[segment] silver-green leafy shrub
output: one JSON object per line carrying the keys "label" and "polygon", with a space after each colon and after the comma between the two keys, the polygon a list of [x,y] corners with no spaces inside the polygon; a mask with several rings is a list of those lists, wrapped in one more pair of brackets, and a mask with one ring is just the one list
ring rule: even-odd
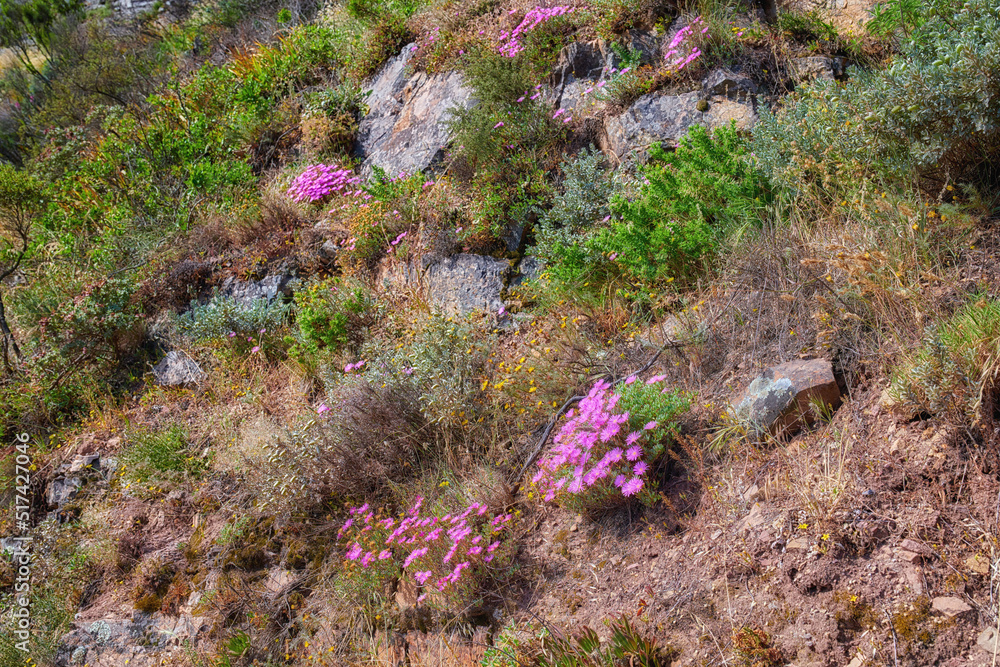
{"label": "silver-green leafy shrub", "polygon": [[608,203],[615,190],[615,184],[608,174],[603,154],[591,147],[563,164],[563,193],[556,198],[552,207],[541,216],[535,230],[536,254],[544,260],[555,278],[566,281],[576,281],[585,269],[602,260],[600,252],[582,243],[585,234],[595,225],[610,215]]}
{"label": "silver-green leafy shrub", "polygon": [[271,330],[276,329],[286,322],[290,306],[277,300],[270,302],[265,299],[258,299],[248,304],[229,297],[216,296],[203,306],[192,301],[191,309],[177,317],[178,329],[193,340],[200,343],[218,342],[238,337],[244,340],[249,336],[256,337],[262,329]]}
{"label": "silver-green leafy shrub", "polygon": [[953,13],[942,15],[929,8],[925,21],[915,29],[892,64],[883,71],[853,70],[847,83],[818,81],[798,91],[778,114],[764,110],[755,132],[754,153],[762,169],[774,181],[797,191],[811,184],[827,189],[848,185],[860,175],[902,178],[942,166],[957,178],[1000,149],[1000,48],[1000,5],[991,0],[970,0]]}

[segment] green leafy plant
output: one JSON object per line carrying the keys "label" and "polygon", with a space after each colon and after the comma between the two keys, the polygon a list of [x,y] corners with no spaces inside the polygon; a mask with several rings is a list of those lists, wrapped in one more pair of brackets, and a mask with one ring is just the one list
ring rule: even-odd
{"label": "green leafy plant", "polygon": [[233,343],[240,348],[249,348],[247,338],[252,337],[256,339],[262,330],[271,331],[279,329],[287,320],[291,306],[278,298],[272,301],[265,298],[254,299],[249,305],[232,297],[226,297],[215,294],[212,299],[203,305],[193,301],[189,310],[177,317],[178,329],[196,342],[216,345]]}
{"label": "green leafy plant", "polygon": [[295,294],[295,321],[298,331],[289,341],[293,346],[289,353],[299,356],[317,354],[322,350],[333,352],[348,346],[360,346],[364,336],[364,330],[373,323],[378,313],[374,298],[360,282],[352,279],[326,279],[310,282]]}
{"label": "green leafy plant", "polygon": [[959,179],[972,178],[992,182],[998,177],[992,159],[1000,149],[1000,55],[994,47],[1000,35],[1000,18],[989,0],[969,0],[958,11],[940,15],[932,5],[921,8],[921,24],[904,44],[891,65],[882,71],[857,70],[845,84],[816,81],[796,95],[777,115],[764,111],[755,132],[753,150],[763,171],[775,182],[801,192],[812,188],[827,200],[837,197],[838,190],[851,188],[860,176],[908,181],[914,176]]}
{"label": "green leafy plant", "polygon": [[191,450],[184,431],[178,424],[162,431],[139,431],[131,436],[129,445],[120,456],[121,476],[119,482],[121,486],[141,495],[169,486],[198,479],[207,468],[208,462]]}
{"label": "green leafy plant", "polygon": [[616,188],[607,170],[603,154],[591,147],[563,164],[562,192],[554,198],[553,206],[541,215],[535,228],[536,254],[544,260],[551,276],[558,280],[569,283],[578,283],[584,274],[593,270],[606,259],[585,241],[595,226],[610,216],[609,202]]}

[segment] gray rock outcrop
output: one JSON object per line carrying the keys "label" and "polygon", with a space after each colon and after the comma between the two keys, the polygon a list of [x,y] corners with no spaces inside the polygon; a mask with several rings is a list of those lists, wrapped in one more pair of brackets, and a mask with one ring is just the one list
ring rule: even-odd
{"label": "gray rock outcrop", "polygon": [[159,614],[150,615],[136,611],[131,620],[121,619],[104,619],[82,624],[62,637],[55,662],[58,667],[68,667],[72,665],[128,665],[132,667],[172,664],[171,653],[179,662],[185,655],[185,646],[191,648],[207,633],[208,627],[205,618],[182,614],[174,618]]}
{"label": "gray rock outcrop", "polygon": [[290,296],[295,278],[289,273],[281,273],[266,276],[260,280],[246,281],[238,279],[233,276],[228,276],[219,289],[219,295],[225,297],[233,299],[246,306],[250,306],[259,299],[265,299],[270,303],[279,298]]}
{"label": "gray rock outcrop", "polygon": [[505,260],[498,260],[488,257],[470,254],[457,254],[431,265],[424,275],[424,285],[429,299],[435,307],[449,314],[463,315],[478,310],[498,311],[503,304],[501,294],[510,269],[510,263]]}
{"label": "gray rock outcrop", "polygon": [[843,78],[846,74],[846,60],[841,57],[812,56],[790,59],[789,64],[790,74],[796,83],[806,83],[815,79],[833,80]]}
{"label": "gray rock outcrop", "polygon": [[360,170],[366,176],[371,174],[374,166],[380,167],[393,177],[402,171],[412,173],[427,169],[440,159],[450,139],[446,123],[450,116],[449,109],[458,106],[467,108],[472,105],[471,90],[463,84],[461,75],[456,72],[434,74],[418,73],[408,77],[407,66],[412,56],[412,45],[407,45],[399,55],[389,61],[370,83],[369,112],[360,122],[355,150],[364,160]]}
{"label": "gray rock outcrop", "polygon": [[46,501],[49,507],[55,507],[60,508],[75,498],[79,490],[83,483],[81,477],[61,477],[53,480],[48,484],[46,491]]}
{"label": "gray rock outcrop", "polygon": [[155,381],[160,386],[175,387],[199,384],[207,375],[195,361],[185,354],[179,351],[173,350],[168,353],[152,370]]}
{"label": "gray rock outcrop", "polygon": [[694,125],[702,125],[709,129],[725,126],[734,121],[739,129],[748,129],[756,123],[757,117],[751,101],[740,101],[718,96],[708,99],[708,108],[704,111],[699,110],[699,102],[704,98],[700,92],[691,92],[678,95],[651,93],[641,97],[620,115],[606,119],[607,149],[621,159],[634,150],[644,151],[655,142],[674,144]]}

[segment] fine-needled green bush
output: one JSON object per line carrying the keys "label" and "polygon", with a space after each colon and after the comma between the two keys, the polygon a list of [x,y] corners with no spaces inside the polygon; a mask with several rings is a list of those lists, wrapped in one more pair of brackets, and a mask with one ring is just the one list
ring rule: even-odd
{"label": "fine-needled green bush", "polygon": [[295,343],[290,352],[294,355],[317,355],[322,349],[334,352],[343,347],[360,344],[363,340],[364,329],[372,324],[377,316],[376,303],[370,293],[360,282],[353,280],[326,279],[312,282],[295,295],[297,334],[290,342]]}
{"label": "fine-needled green bush", "polygon": [[554,166],[560,142],[566,133],[564,118],[555,119],[548,106],[541,103],[535,81],[541,79],[543,69],[538,63],[552,64],[561,44],[559,40],[540,29],[527,34],[525,50],[512,58],[495,53],[484,47],[470,57],[464,74],[479,103],[468,109],[451,108],[450,128],[454,135],[456,171],[467,181],[475,194],[470,205],[472,216],[478,230],[487,230],[499,237],[508,221],[523,221],[547,199],[549,188],[545,172]]}
{"label": "fine-needled green bush", "polygon": [[701,126],[692,127],[673,153],[669,153],[657,144],[650,150],[651,160],[643,170],[645,181],[637,197],[633,201],[617,195],[612,201],[611,208],[620,218],[596,236],[593,242],[632,277],[651,282],[690,278],[698,274],[726,233],[756,220],[770,198],[767,182],[747,159],[748,145],[732,124],[711,134]]}

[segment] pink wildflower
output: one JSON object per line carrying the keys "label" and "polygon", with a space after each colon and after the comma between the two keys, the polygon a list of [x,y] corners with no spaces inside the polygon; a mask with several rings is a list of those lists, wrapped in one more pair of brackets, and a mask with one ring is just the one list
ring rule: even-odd
{"label": "pink wildflower", "polygon": [[655,429],[658,425],[659,424],[655,421],[651,421],[644,425],[643,429],[646,430],[650,430]]}
{"label": "pink wildflower", "polygon": [[634,477],[622,485],[622,494],[627,497],[634,495],[642,489],[644,482],[642,478],[638,477]]}
{"label": "pink wildflower", "polygon": [[642,450],[640,446],[635,445],[629,448],[626,452],[626,459],[630,461],[635,461],[639,459],[642,455]]}

